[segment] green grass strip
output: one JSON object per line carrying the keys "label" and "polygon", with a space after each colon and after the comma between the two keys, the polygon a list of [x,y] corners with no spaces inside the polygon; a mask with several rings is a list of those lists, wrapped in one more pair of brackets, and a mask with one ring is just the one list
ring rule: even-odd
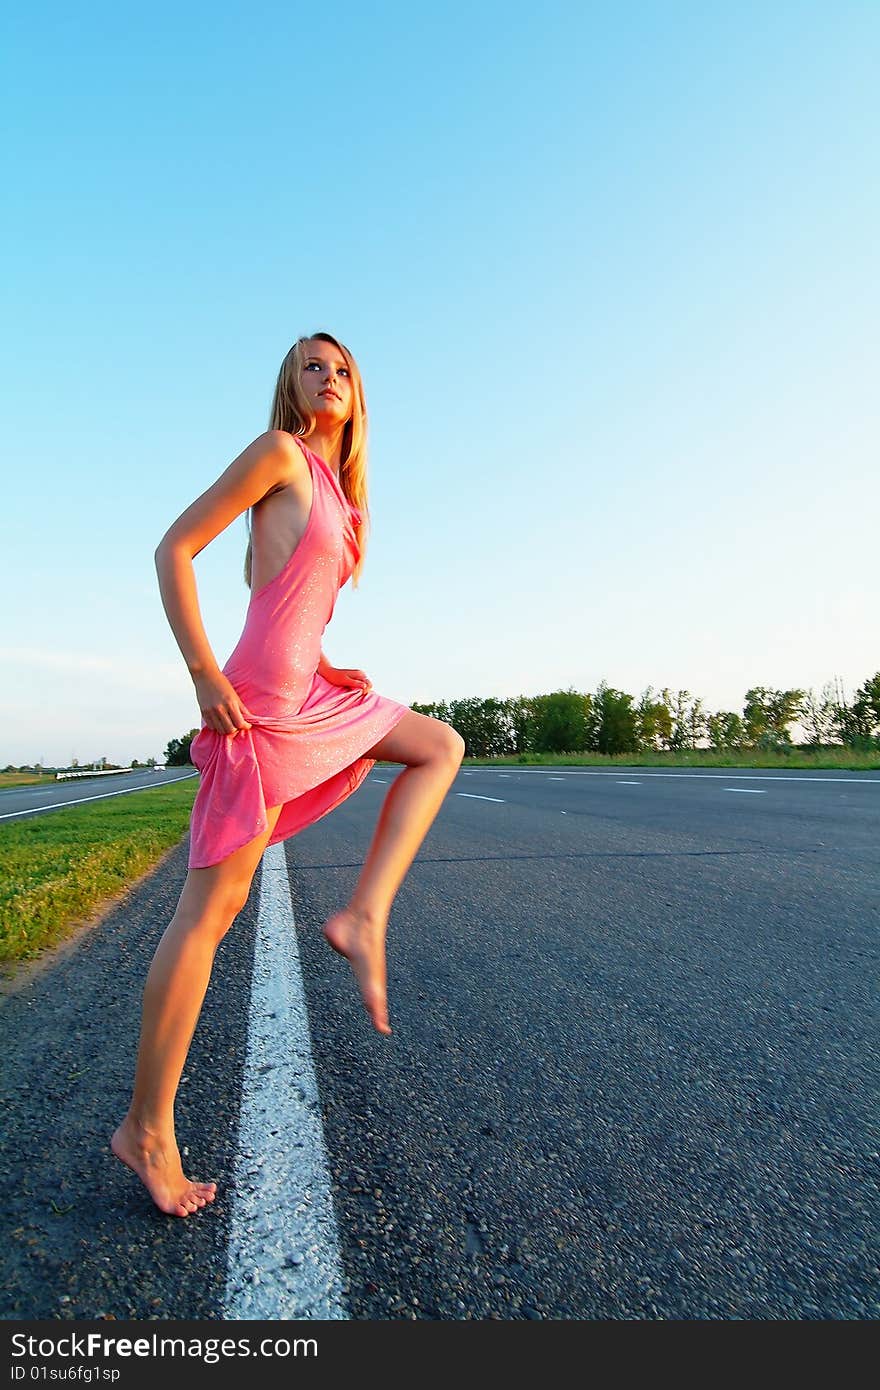
{"label": "green grass strip", "polygon": [[171,784],[29,817],[0,826],[0,962],[27,960],[70,934],[81,923],[143,875],[186,833],[199,779],[194,777]]}
{"label": "green grass strip", "polygon": [[692,768],[696,767],[753,770],[781,769],[870,771],[880,769],[880,755],[877,751],[862,752],[847,748],[813,749],[793,744],[790,751],[692,749],[630,752],[610,755],[591,752],[507,754],[481,758],[466,757],[462,766],[595,767],[633,766],[667,768]]}

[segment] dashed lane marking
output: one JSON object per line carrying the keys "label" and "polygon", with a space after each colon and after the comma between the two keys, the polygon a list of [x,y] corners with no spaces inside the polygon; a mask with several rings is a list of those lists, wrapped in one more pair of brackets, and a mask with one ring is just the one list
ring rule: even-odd
{"label": "dashed lane marking", "polygon": [[[639,770],[639,778],[685,778],[705,780],[775,780],[799,782],[835,782],[862,785],[880,784],[880,778],[856,777],[835,777],[799,776],[791,774],[753,773],[736,773],[725,771],[720,773],[702,772],[689,773],[683,772],[671,772],[667,773]],[[609,777],[616,776],[612,770],[569,769],[553,775],[562,777],[583,776]],[[539,768],[520,768],[516,776],[545,775]],[[500,774],[489,768],[480,770],[495,776],[505,776],[510,774]]]}

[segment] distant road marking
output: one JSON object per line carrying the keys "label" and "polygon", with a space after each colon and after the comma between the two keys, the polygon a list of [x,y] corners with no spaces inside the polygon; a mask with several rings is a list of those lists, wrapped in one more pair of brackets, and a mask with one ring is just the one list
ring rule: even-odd
{"label": "distant road marking", "polygon": [[339,1245],[313,1060],[284,847],[281,842],[264,850],[244,1076],[229,1237],[224,1311],[227,1318],[247,1320],[346,1319]]}
{"label": "distant road marking", "polygon": [[633,781],[619,780],[618,783],[620,785],[641,785],[641,781]]}
{"label": "distant road marking", "polygon": [[59,809],[89,801],[127,794],[155,787],[167,786],[181,780],[187,780],[199,774],[195,772],[181,776],[154,783],[135,787],[131,787],[92,796],[67,800],[61,803],[55,803],[13,812],[0,814],[0,819],[13,818],[55,809]]}
{"label": "distant road marking", "polygon": [[548,775],[547,780],[563,780],[562,775]]}
{"label": "distant road marking", "polygon": [[477,794],[460,793],[455,794],[462,797],[467,797],[471,799],[483,799],[489,801],[503,803],[505,799],[497,798],[486,796],[481,796]]}
{"label": "distant road marking", "polygon": [[727,787],[722,789],[723,790],[735,793],[748,794],[767,794],[766,791],[756,789],[734,788]]}
{"label": "distant road marking", "polygon": [[371,783],[387,784],[387,779],[373,777],[369,778]]}
{"label": "distant road marking", "polygon": [[[752,773],[743,773],[739,774],[728,772],[713,773],[659,772],[640,772],[640,778],[654,777],[669,778],[696,778],[700,780],[785,780],[797,782],[812,782],[861,784],[880,784],[880,778],[795,776],[790,774]],[[553,775],[562,777],[575,776],[590,776],[607,777],[617,775],[611,770],[569,769]],[[540,769],[520,768],[517,775],[544,775]],[[498,776],[507,776],[510,774],[501,774],[488,767],[480,770]]]}

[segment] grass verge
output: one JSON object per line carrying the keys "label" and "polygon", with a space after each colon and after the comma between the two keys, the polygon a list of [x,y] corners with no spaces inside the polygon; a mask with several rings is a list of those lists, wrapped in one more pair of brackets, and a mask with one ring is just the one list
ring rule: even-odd
{"label": "grass verge", "polygon": [[0,962],[7,964],[30,959],[62,939],[151,868],[186,833],[199,779],[195,777],[164,787],[154,788],[0,825]]}
{"label": "grass verge", "polygon": [[611,767],[617,766],[670,767],[716,767],[760,770],[790,768],[820,770],[841,769],[867,771],[880,769],[880,754],[876,751],[862,752],[847,748],[812,750],[794,744],[789,752],[777,751],[691,749],[670,751],[648,751],[610,755],[588,752],[560,753],[531,753],[523,755],[504,755],[482,758],[466,757],[462,766],[572,766]]}

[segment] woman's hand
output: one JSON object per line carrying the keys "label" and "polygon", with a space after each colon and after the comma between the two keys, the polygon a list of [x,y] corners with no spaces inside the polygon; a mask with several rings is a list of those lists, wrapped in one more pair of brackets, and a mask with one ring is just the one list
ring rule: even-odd
{"label": "woman's hand", "polygon": [[363,671],[357,669],[328,667],[323,672],[324,677],[332,684],[348,688],[360,688],[365,691],[372,688],[372,683]]}
{"label": "woman's hand", "polygon": [[239,731],[250,729],[251,725],[244,712],[239,696],[230,682],[221,671],[213,675],[202,674],[193,677],[198,703],[206,726],[221,734],[235,734]]}

